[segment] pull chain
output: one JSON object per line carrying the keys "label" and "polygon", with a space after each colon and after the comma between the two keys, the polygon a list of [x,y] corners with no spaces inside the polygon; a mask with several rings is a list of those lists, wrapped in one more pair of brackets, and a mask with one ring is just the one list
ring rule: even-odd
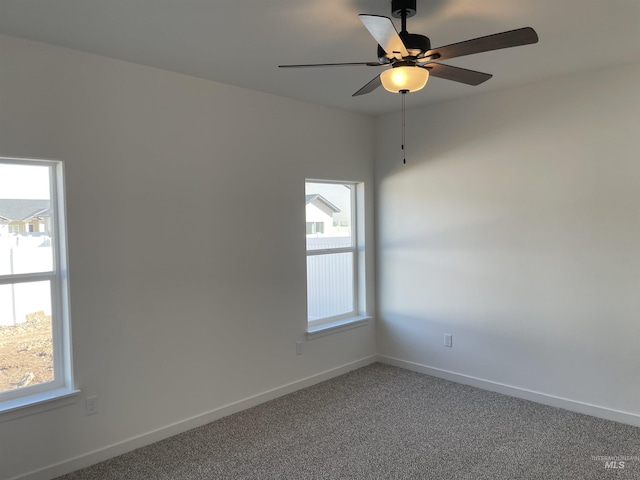
{"label": "pull chain", "polygon": [[406,164],[406,160],[405,139],[405,96],[407,92],[408,91],[404,90],[402,92],[401,90],[402,96],[402,146],[401,146],[403,153],[403,164]]}

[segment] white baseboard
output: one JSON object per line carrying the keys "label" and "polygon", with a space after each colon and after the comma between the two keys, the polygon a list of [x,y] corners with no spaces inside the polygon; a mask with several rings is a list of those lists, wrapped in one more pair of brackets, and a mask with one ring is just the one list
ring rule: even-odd
{"label": "white baseboard", "polygon": [[378,356],[372,355],[361,359],[284,385],[215,409],[210,411],[119,442],[35,471],[13,478],[8,480],[48,480],[100,462],[184,432],[265,402],[335,377],[376,362]]}
{"label": "white baseboard", "polygon": [[640,415],[608,408],[539,392],[487,380],[453,372],[379,354],[377,358],[379,362],[444,379],[519,398],[579,413],[634,426],[640,427]]}

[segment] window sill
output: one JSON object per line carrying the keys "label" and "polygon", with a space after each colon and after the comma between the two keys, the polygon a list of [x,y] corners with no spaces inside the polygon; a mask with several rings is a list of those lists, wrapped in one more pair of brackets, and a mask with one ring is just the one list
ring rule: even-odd
{"label": "window sill", "polygon": [[23,397],[5,401],[0,403],[0,423],[68,405],[75,403],[81,390],[64,388],[59,389],[51,390]]}
{"label": "window sill", "polygon": [[362,316],[351,317],[324,324],[311,327],[309,327],[306,336],[306,340],[313,340],[313,339],[359,327],[367,326],[372,318],[371,316],[362,315]]}

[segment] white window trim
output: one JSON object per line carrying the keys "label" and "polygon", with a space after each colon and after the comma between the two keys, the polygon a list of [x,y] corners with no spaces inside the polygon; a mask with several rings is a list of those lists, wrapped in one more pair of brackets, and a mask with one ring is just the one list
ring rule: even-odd
{"label": "white window trim", "polygon": [[78,389],[60,388],[61,389],[50,390],[40,393],[35,393],[28,396],[2,402],[2,408],[0,411],[0,423],[14,420],[19,418],[68,405],[77,402],[77,396],[82,392]]}
{"label": "white window trim", "polygon": [[365,282],[362,269],[364,257],[364,236],[363,221],[364,215],[363,200],[364,184],[361,182],[312,179],[306,179],[304,182],[346,185],[351,185],[351,224],[352,246],[332,249],[306,250],[306,256],[322,255],[342,253],[353,253],[353,311],[339,315],[310,321],[307,317],[307,332],[305,337],[309,340],[358,327],[368,325],[372,318],[364,310],[366,303],[364,294]]}
{"label": "white window trim", "polygon": [[328,323],[324,323],[316,326],[309,326],[307,330],[306,337],[307,340],[311,340],[329,335],[356,328],[369,325],[372,318],[371,316],[361,315],[350,317]]}
{"label": "white window trim", "polygon": [[69,290],[68,260],[64,191],[64,165],[62,161],[54,160],[28,159],[12,157],[0,157],[0,163],[11,164],[45,166],[50,168],[50,183],[51,201],[54,206],[52,220],[53,268],[51,272],[41,272],[11,275],[0,275],[0,285],[46,280],[51,282],[52,333],[53,339],[54,377],[53,381],[0,393],[0,422],[60,406],[62,402],[67,403],[80,392],[75,388],[73,379]]}

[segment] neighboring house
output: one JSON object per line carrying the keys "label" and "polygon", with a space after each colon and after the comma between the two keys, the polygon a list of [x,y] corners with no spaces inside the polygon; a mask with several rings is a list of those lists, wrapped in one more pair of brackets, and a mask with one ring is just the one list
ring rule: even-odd
{"label": "neighboring house", "polygon": [[320,194],[308,194],[306,197],[306,235],[319,234],[328,234],[333,233],[333,215],[341,210]]}
{"label": "neighboring house", "polygon": [[50,208],[50,200],[28,199],[0,199],[0,234],[15,233],[24,233],[49,232]]}
{"label": "neighboring house", "polygon": [[[32,199],[0,199],[0,250],[0,275],[46,271],[53,269],[51,247],[48,237],[50,230],[50,200]],[[0,326],[15,325],[26,321],[28,315],[38,311],[43,311],[50,316],[51,308],[51,288],[48,282],[25,282],[18,289],[13,283],[0,290]]]}

